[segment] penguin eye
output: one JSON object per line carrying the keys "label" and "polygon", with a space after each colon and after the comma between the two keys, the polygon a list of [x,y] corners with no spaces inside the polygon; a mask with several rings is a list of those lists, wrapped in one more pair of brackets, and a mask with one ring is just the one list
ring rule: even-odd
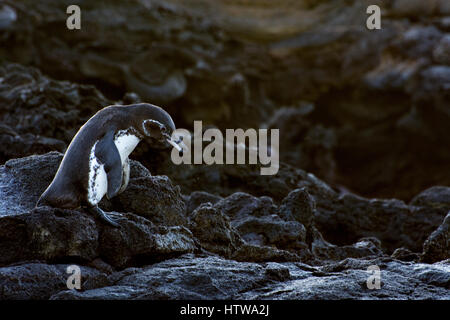
{"label": "penguin eye", "polygon": [[147,136],[154,137],[158,137],[163,131],[163,126],[165,129],[164,125],[159,122],[155,120],[150,120],[145,120],[143,124],[144,131]]}

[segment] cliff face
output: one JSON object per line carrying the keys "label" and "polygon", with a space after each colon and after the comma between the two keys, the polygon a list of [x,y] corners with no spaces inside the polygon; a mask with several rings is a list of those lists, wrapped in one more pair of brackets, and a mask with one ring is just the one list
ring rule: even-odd
{"label": "cliff face", "polygon": [[[66,28],[66,8],[71,1],[43,1],[22,0],[0,2],[0,161],[5,164],[0,167],[0,298],[110,298],[212,298],[449,298],[449,233],[450,187],[450,136],[450,7],[447,1],[330,1],[230,1],[182,0],[99,1],[82,3],[82,30],[70,31]],[[133,154],[132,178],[127,191],[111,201],[102,201],[103,209],[125,213],[120,231],[102,225],[81,210],[34,209],[35,202],[54,176],[63,152],[80,126],[99,109],[112,103],[131,103],[140,101],[160,104],[172,115],[178,127],[192,129],[194,120],[203,120],[203,127],[280,129],[280,170],[276,176],[260,176],[257,166],[173,165],[167,152],[153,151],[143,144]],[[65,263],[79,263],[88,277],[82,293],[65,292]],[[382,291],[371,291],[362,286],[369,265],[379,265],[389,281]],[[379,4],[382,10],[382,29],[370,31],[365,28],[368,4]],[[14,278],[46,273],[48,281],[25,288],[17,287]],[[224,290],[195,284],[201,278],[200,284],[218,282]],[[216,271],[223,268],[239,271],[233,276]],[[224,284],[231,279],[235,286]],[[207,271],[197,274],[200,267]]]}

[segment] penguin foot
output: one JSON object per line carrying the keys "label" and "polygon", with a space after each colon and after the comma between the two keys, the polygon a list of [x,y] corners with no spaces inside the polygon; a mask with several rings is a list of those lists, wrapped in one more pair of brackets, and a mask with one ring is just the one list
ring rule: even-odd
{"label": "penguin foot", "polygon": [[92,213],[103,221],[110,225],[114,227],[120,227],[120,224],[116,221],[119,220],[122,216],[122,214],[115,212],[105,212],[97,206],[93,207],[90,207],[89,210]]}

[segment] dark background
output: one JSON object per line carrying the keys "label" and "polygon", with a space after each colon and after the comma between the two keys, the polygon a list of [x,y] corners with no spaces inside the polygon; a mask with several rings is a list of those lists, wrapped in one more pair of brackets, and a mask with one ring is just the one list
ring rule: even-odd
{"label": "dark background", "polygon": [[[280,128],[281,162],[311,172],[337,189],[350,191],[368,197],[409,199],[432,185],[450,185],[450,114],[449,103],[450,81],[449,1],[342,1],[322,0],[240,1],[236,0],[160,1],[76,1],[82,12],[81,30],[70,31],[66,27],[66,8],[74,1],[0,1],[0,162],[13,158],[56,150],[63,152],[79,127],[97,110],[112,103],[150,102],[163,106],[171,113],[178,127],[192,129],[193,120],[202,120],[205,126],[216,126],[220,128]],[[229,169],[200,166],[174,167],[166,154],[156,153],[142,146],[131,156],[140,160],[155,173],[168,175],[186,191],[211,190],[223,195],[239,190],[246,190],[248,182],[237,174],[222,173]],[[366,30],[368,4],[379,4],[382,9],[382,30]]]}

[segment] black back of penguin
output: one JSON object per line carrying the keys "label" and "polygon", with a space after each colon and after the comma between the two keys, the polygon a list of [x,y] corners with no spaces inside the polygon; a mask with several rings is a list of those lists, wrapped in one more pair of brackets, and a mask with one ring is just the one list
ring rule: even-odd
{"label": "black back of penguin", "polygon": [[146,119],[153,119],[168,125],[174,129],[174,125],[170,116],[162,109],[156,106],[149,104],[135,104],[137,105],[115,106],[109,106],[99,111],[86,122],[79,130],[71,142],[64,156],[56,174],[53,180],[49,186],[40,197],[37,206],[48,205],[61,208],[76,208],[87,203],[87,192],[88,188],[90,152],[95,143],[99,141],[108,134],[114,134],[118,131],[127,129],[133,127],[140,131],[142,130],[142,122]]}

